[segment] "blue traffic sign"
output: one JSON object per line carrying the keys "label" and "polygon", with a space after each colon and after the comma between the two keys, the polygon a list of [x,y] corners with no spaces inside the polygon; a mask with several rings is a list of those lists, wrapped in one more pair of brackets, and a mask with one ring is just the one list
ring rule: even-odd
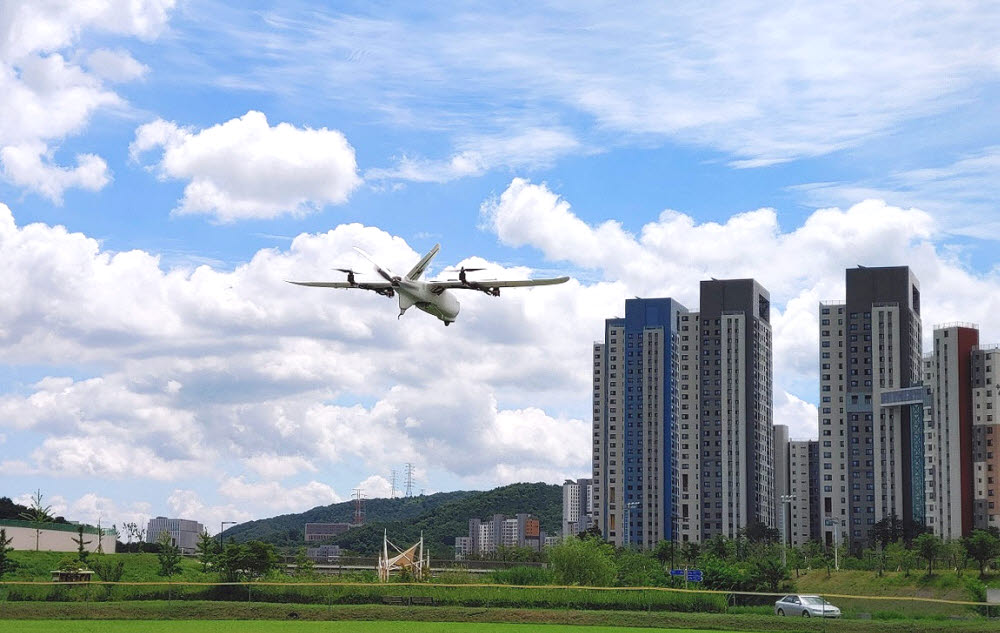
{"label": "blue traffic sign", "polygon": [[688,582],[702,582],[703,578],[701,570],[688,570],[686,578]]}
{"label": "blue traffic sign", "polygon": [[685,574],[685,570],[683,569],[674,569],[670,570],[670,575],[673,576],[684,576]]}

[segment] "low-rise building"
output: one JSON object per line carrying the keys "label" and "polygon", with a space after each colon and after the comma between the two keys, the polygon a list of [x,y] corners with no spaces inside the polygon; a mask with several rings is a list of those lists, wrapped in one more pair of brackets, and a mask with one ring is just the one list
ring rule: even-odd
{"label": "low-rise building", "polygon": [[328,544],[306,549],[306,557],[316,562],[332,562],[339,558],[341,554],[341,549],[339,545],[334,545]]}
{"label": "low-rise building", "polygon": [[193,520],[169,518],[160,516],[149,520],[146,533],[146,542],[151,543],[158,542],[161,534],[165,533],[169,535],[172,545],[176,546],[184,554],[192,554],[196,553],[200,535],[205,531],[204,526],[198,522]]}
{"label": "low-rise building", "polygon": [[305,542],[313,542],[327,540],[335,537],[348,531],[353,527],[351,523],[337,522],[314,522],[305,524]]}
{"label": "low-rise building", "polygon": [[[16,520],[0,520],[0,528],[4,529],[7,536],[11,541],[9,546],[16,550],[32,551],[30,550],[67,552],[77,552],[80,526],[76,524],[58,523],[47,523],[37,524],[32,522]],[[84,524],[84,548],[90,552],[115,553],[117,533],[110,529],[101,529]]]}

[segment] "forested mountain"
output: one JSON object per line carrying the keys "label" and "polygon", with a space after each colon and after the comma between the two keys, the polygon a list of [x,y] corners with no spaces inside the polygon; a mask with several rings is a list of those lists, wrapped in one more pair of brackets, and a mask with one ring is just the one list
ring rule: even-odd
{"label": "forested mountain", "polygon": [[[434,556],[451,557],[455,537],[467,535],[469,518],[489,519],[493,514],[511,515],[521,512],[533,514],[539,517],[542,530],[553,536],[560,530],[562,517],[562,490],[560,486],[541,483],[521,483],[500,487],[487,492],[459,491],[407,498],[366,500],[366,524],[328,541],[351,551],[365,555],[373,555],[380,549],[383,530],[387,530],[390,539],[400,545],[416,541],[423,530],[426,543]],[[352,522],[354,513],[354,503],[350,501],[316,508],[303,513],[286,515],[249,522],[226,530],[224,538],[232,537],[238,542],[257,539],[285,546],[303,545],[304,524],[308,522]]]}
{"label": "forested mountain", "polygon": [[[0,497],[0,519],[23,520],[23,515],[31,510],[26,506],[15,503],[10,497]],[[60,516],[58,517],[53,517],[53,522],[60,523],[67,523],[66,519]]]}

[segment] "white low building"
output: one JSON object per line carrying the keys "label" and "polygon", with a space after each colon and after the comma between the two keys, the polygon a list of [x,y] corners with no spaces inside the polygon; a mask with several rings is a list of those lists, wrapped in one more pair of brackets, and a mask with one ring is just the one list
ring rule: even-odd
{"label": "white low building", "polygon": [[[14,550],[30,550],[72,552],[78,551],[78,525],[54,523],[35,524],[27,521],[9,520],[0,520],[0,527],[12,541],[10,545]],[[104,529],[98,532],[98,528],[84,525],[84,548],[90,552],[97,552],[99,549],[105,553],[114,553],[116,548],[117,534],[112,530]]]}

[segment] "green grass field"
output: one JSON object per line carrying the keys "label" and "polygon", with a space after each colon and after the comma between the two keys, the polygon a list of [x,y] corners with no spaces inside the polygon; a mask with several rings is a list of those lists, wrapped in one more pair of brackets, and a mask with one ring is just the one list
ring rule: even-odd
{"label": "green grass field", "polygon": [[[453,633],[469,631],[477,633],[525,633],[538,630],[542,626],[545,633],[633,633],[650,629],[633,627],[518,624],[500,623],[434,622],[393,621],[365,622],[290,622],[256,621],[85,621],[25,620],[3,622],[19,633],[48,633],[55,630],[64,633],[270,633],[380,633],[387,632],[410,633]],[[666,633],[698,633],[691,629],[657,629]]]}

